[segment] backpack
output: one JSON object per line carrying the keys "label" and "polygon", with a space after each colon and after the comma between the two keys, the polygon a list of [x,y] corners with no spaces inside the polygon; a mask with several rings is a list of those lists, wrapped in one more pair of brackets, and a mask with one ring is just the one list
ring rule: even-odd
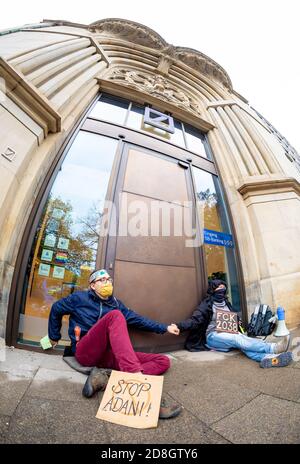
{"label": "backpack", "polygon": [[268,320],[274,316],[274,315],[271,309],[268,305],[261,304],[256,306],[254,311],[251,316],[250,322],[247,329],[247,335],[251,337],[263,336],[267,336],[271,334],[276,326],[276,322],[270,321]]}

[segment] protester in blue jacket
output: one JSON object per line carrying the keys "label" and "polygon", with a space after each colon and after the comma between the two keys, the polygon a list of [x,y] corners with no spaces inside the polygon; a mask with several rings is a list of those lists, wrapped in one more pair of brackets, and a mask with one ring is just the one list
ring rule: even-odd
{"label": "protester in blue jacket", "polygon": [[[108,381],[108,376],[112,369],[127,372],[142,372],[143,374],[156,375],[162,374],[167,371],[170,366],[170,361],[167,356],[159,354],[135,352],[130,341],[127,325],[143,330],[163,334],[167,332],[178,336],[179,331],[175,324],[166,325],[140,315],[128,308],[113,295],[113,286],[111,277],[104,268],[93,272],[89,278],[90,290],[77,292],[59,300],[53,304],[49,318],[48,333],[52,346],[55,346],[61,337],[60,333],[63,315],[69,315],[69,336],[71,340],[71,348],[78,362],[84,366],[94,366],[83,388],[83,396],[90,397],[97,391],[105,388]],[[161,405],[160,418],[176,417],[182,409],[176,405],[172,406]]]}

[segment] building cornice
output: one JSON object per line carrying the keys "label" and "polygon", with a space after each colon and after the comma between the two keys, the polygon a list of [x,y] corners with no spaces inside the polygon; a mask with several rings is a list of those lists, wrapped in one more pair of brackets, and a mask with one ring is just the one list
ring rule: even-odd
{"label": "building cornice", "polygon": [[259,179],[254,177],[250,179],[244,183],[237,189],[244,199],[245,200],[251,196],[260,195],[265,195],[282,193],[291,192],[295,193],[300,197],[300,183],[294,178],[290,177],[286,177],[278,175],[274,175]]}
{"label": "building cornice", "polygon": [[48,132],[59,132],[61,129],[61,116],[51,105],[48,99],[34,86],[25,78],[23,74],[19,72],[14,68],[2,57],[0,57],[0,76],[4,79],[6,88],[5,91],[6,95],[10,98],[38,124],[42,127],[47,137]]}

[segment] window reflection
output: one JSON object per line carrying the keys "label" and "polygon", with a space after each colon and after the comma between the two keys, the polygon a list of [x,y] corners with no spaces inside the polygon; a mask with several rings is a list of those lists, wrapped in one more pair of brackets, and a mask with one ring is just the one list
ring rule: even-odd
{"label": "window reflection", "polygon": [[184,124],[184,135],[183,131],[183,125],[181,122],[174,120],[175,133],[172,134],[159,128],[154,127],[148,124],[144,124],[144,117],[145,107],[131,103],[114,96],[103,94],[93,109],[89,114],[89,117],[122,125],[141,131],[160,138],[174,144],[185,148],[203,157],[208,157],[204,144],[204,136],[199,130],[187,124]]}
{"label": "window reflection", "polygon": [[200,131],[196,129],[191,126],[184,124],[185,130],[185,134],[187,146],[187,149],[201,156],[206,157],[208,157],[207,156],[203,142],[203,136],[200,132]]}
{"label": "window reflection", "polygon": [[[37,229],[26,276],[26,301],[23,314],[20,319],[19,333],[20,340],[33,341],[38,342],[41,337],[47,333],[48,319],[50,308],[55,301],[78,290],[87,289],[88,276],[95,266],[101,220],[107,189],[117,144],[116,140],[82,131],[78,134],[65,159],[54,183]],[[64,318],[62,340],[68,339],[66,328],[66,318]]]}
{"label": "window reflection", "polygon": [[89,117],[101,120],[108,121],[118,124],[123,125],[125,122],[125,120],[129,103],[123,100],[109,96],[103,95],[89,114]]}
{"label": "window reflection", "polygon": [[[224,232],[228,234],[232,233],[230,229],[224,202],[221,192],[219,181],[217,177],[193,166],[193,172],[195,184],[199,218],[201,230],[206,229],[218,232]],[[240,308],[240,297],[238,287],[237,273],[236,269],[235,252],[234,248],[228,248],[223,246],[219,246],[211,244],[204,244],[205,259],[206,263],[208,279],[221,279],[227,281],[229,292],[229,296],[233,304],[237,309]]]}

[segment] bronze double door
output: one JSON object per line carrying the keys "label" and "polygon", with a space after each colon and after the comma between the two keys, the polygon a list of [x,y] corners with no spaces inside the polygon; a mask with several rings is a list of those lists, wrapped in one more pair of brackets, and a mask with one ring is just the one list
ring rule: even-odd
{"label": "bronze double door", "polygon": [[[195,208],[191,167],[189,163],[143,147],[126,142],[122,142],[119,167],[113,197],[116,213],[115,233],[108,236],[104,263],[114,278],[115,295],[129,307],[140,314],[166,324],[176,323],[189,317],[201,298],[203,281],[200,249],[190,245],[197,222],[195,215]],[[183,347],[186,334],[178,336],[167,334],[161,335],[139,330],[129,329],[135,350],[153,352],[166,351]]]}

